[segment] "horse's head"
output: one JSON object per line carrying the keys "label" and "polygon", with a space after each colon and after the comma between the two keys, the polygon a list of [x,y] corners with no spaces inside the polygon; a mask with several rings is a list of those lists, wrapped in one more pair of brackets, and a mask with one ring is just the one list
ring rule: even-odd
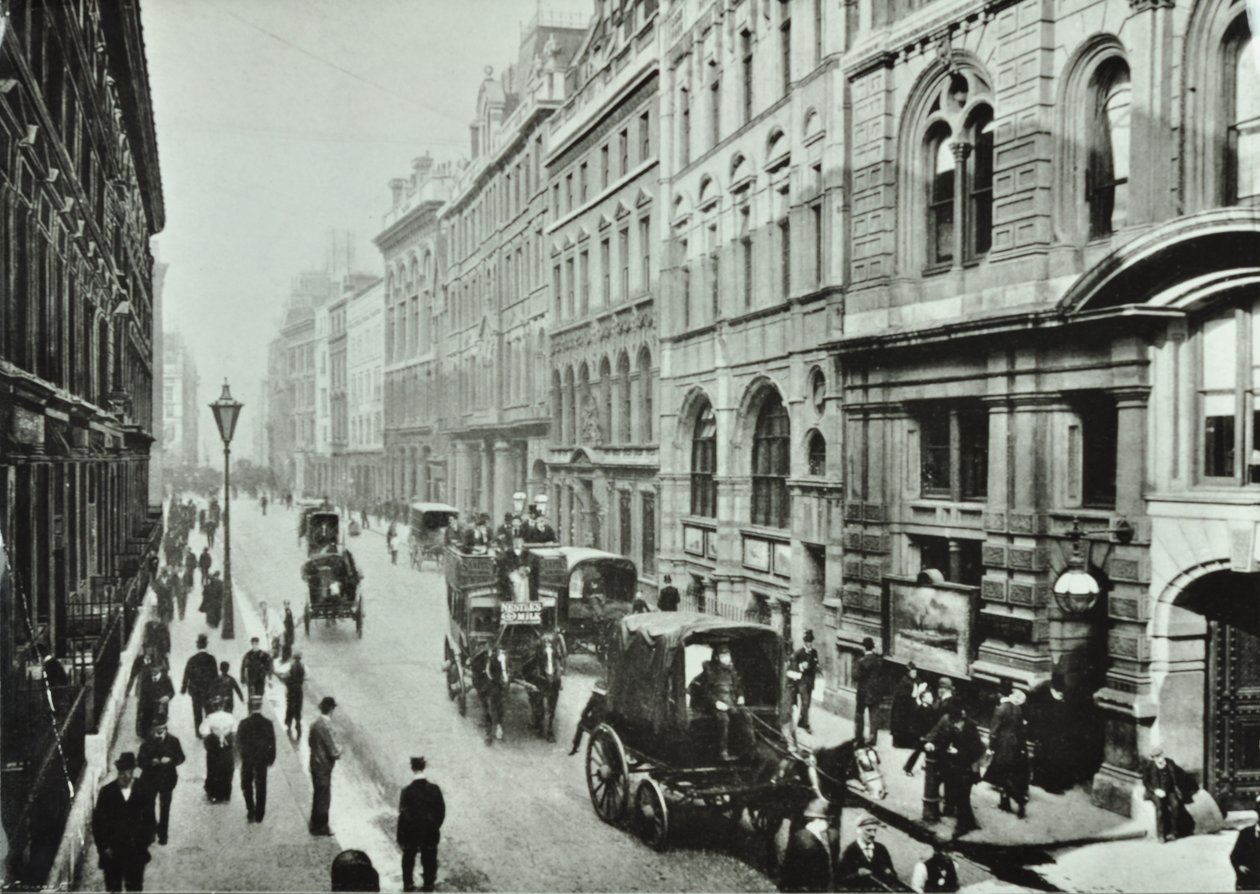
{"label": "horse's head", "polygon": [[868,746],[854,747],[853,755],[854,775],[862,783],[868,796],[877,800],[881,800],[887,796],[887,792],[881,767],[879,753],[873,748]]}
{"label": "horse's head", "polygon": [[878,753],[872,748],[860,745],[852,740],[833,747],[819,749],[813,753],[812,760],[816,768],[819,789],[824,796],[833,801],[841,799],[845,785],[849,779],[856,779],[861,783],[867,796],[879,800],[887,796]]}

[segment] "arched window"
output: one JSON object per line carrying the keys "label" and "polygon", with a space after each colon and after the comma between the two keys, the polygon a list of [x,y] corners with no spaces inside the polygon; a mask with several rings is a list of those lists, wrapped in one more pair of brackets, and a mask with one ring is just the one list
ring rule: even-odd
{"label": "arched window", "polygon": [[1201,475],[1215,484],[1260,484],[1260,383],[1260,300],[1253,299],[1220,312],[1202,322],[1198,331],[1199,374],[1198,379],[1202,446]]}
{"label": "arched window", "polygon": [[716,471],[716,419],[711,405],[708,400],[704,400],[702,406],[697,409],[692,434],[690,511],[693,516],[716,517],[716,484],[714,476]]}
{"label": "arched window", "polygon": [[651,443],[654,437],[654,382],[652,374],[652,359],[649,351],[645,348],[640,351],[638,359],[638,383],[639,395],[638,400],[639,422],[639,431],[638,442],[645,444]]}
{"label": "arched window", "polygon": [[1129,162],[1131,90],[1129,68],[1122,58],[1113,57],[1097,69],[1091,81],[1091,92],[1094,104],[1092,123],[1088,133],[1089,155],[1086,173],[1086,197],[1089,207],[1091,237],[1105,236],[1124,224],[1127,216],[1127,190]]}
{"label": "arched window", "polygon": [[783,528],[788,527],[790,506],[787,484],[790,467],[790,423],[786,408],[777,392],[771,392],[763,400],[757,418],[752,447],[752,520],[754,524]]}
{"label": "arched window", "polygon": [[618,421],[617,442],[623,444],[631,443],[632,436],[632,425],[631,370],[629,356],[624,351],[619,357],[617,370],[618,382],[618,408],[619,416]]}
{"label": "arched window", "polygon": [[566,371],[564,393],[563,397],[564,405],[564,444],[576,444],[576,414],[574,384],[574,374],[571,366]]}
{"label": "arched window", "polygon": [[967,169],[969,201],[967,220],[967,256],[972,259],[985,255],[990,250],[992,239],[993,168],[994,135],[992,110],[987,106],[981,106],[971,118],[969,132],[971,151]]}
{"label": "arched window", "polygon": [[590,377],[588,365],[584,361],[579,367],[575,397],[576,426],[574,443],[589,443],[589,434],[587,430],[587,415],[593,407],[594,402],[590,386]]}
{"label": "arched window", "polygon": [[955,166],[955,159],[948,126],[940,123],[929,134],[928,153],[932,166],[929,184],[928,227],[929,242],[928,253],[929,263],[941,264],[953,261]]}
{"label": "arched window", "polygon": [[601,360],[600,369],[600,385],[599,406],[601,430],[610,442],[612,438],[612,406],[613,402],[612,385],[612,368],[609,358],[605,357]]}
{"label": "arched window", "polygon": [[1251,35],[1245,14],[1238,17],[1231,26],[1226,38],[1226,47],[1228,106],[1225,170],[1226,174],[1226,202],[1231,205],[1248,202],[1260,197],[1260,93],[1257,69],[1251,47]]}
{"label": "arched window", "polygon": [[559,371],[554,371],[552,378],[552,392],[551,396],[554,437],[557,443],[565,444],[564,431],[563,396],[561,379]]}
{"label": "arched window", "polygon": [[823,476],[826,472],[826,441],[822,434],[815,430],[808,435],[806,447],[808,467],[808,474],[812,476]]}

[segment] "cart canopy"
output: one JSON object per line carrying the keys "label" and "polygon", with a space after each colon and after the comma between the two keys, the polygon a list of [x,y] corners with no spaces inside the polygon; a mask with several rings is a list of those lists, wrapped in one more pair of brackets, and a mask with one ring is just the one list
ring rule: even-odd
{"label": "cart canopy", "polygon": [[447,504],[422,502],[410,504],[410,525],[413,530],[434,530],[447,527],[452,517],[459,515],[459,510]]}
{"label": "cart canopy", "polygon": [[718,616],[688,612],[652,612],[627,615],[621,621],[608,658],[608,706],[611,713],[637,724],[648,724],[657,734],[686,729],[688,723],[686,647],[730,645],[735,667],[741,677],[748,707],[772,709],[782,714],[787,693],[782,639],[777,631],[767,625],[726,620]]}

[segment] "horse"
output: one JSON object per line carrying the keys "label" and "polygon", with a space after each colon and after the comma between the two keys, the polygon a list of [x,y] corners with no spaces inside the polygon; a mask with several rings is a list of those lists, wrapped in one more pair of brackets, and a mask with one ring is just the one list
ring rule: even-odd
{"label": "horse", "polygon": [[491,746],[496,738],[502,740],[504,736],[502,721],[504,716],[505,698],[510,678],[506,653],[486,650],[476,654],[470,662],[470,671],[474,688],[481,704],[486,732],[486,744]]}
{"label": "horse", "polygon": [[820,797],[828,801],[828,834],[833,867],[838,863],[840,822],[849,780],[859,780],[869,798],[881,800],[887,795],[878,754],[873,748],[850,740],[835,746],[816,749],[786,749],[759,736],[753,747],[756,783],[766,786],[766,793],[749,805],[750,818],[755,829],[765,836],[767,868],[773,875],[781,864],[776,840],[785,822],[789,823],[788,835],[794,834],[803,824],[803,812],[811,800]]}
{"label": "horse", "polygon": [[[554,726],[555,714],[566,657],[563,640],[550,633],[539,637],[531,656],[522,669],[526,680],[531,686],[529,696],[533,717],[534,730],[546,736],[549,742],[555,742]],[[548,648],[551,653],[548,663]]]}

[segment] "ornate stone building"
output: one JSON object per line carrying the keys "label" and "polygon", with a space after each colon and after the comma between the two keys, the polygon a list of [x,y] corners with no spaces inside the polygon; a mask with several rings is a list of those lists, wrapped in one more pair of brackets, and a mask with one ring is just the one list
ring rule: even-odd
{"label": "ornate stone building", "polygon": [[[139,8],[135,0],[57,4],[10,0],[0,25],[0,396],[0,640],[0,761],[4,765],[0,815],[8,848],[5,883],[39,888],[56,852],[71,794],[85,779],[84,735],[95,730],[103,698],[93,698],[93,679],[107,692],[117,667],[116,641],[124,641],[144,585],[140,559],[160,538],[160,509],[149,505],[149,451],[154,438],[154,263],[149,240],[164,227],[164,204]],[[62,662],[69,683],[49,692],[39,670],[44,654]]]}
{"label": "ornate stone building", "polygon": [[518,61],[496,78],[487,67],[471,128],[471,163],[459,173],[450,201],[440,214],[446,265],[442,282],[445,294],[439,327],[443,344],[441,432],[448,436],[452,503],[467,511],[487,511],[497,519],[513,508],[513,494],[525,491],[532,497],[541,492],[549,446],[547,396],[551,373],[546,337],[549,294],[545,262],[550,253],[545,233],[548,211],[544,165],[546,124],[565,97],[565,69],[585,35],[585,17],[568,17],[541,9],[523,29]]}
{"label": "ornate stone building", "polygon": [[344,452],[345,476],[351,504],[370,504],[386,496],[386,469],[383,450],[383,433],[384,280],[377,280],[373,285],[361,290],[348,300],[346,315],[347,348],[346,371],[347,415],[347,445]]}
{"label": "ornate stone building", "polygon": [[[1260,246],[1257,68],[1244,3],[1227,0],[1065,2],[861,2],[845,22],[842,94],[849,130],[836,162],[847,172],[845,293],[829,299],[827,345],[844,410],[844,579],[836,614],[843,659],[834,683],[847,695],[849,661],[863,635],[873,636],[895,665],[909,660],[959,679],[963,697],[984,710],[1002,684],[1033,685],[1056,673],[1078,715],[1080,760],[1098,802],[1126,812],[1148,747],[1159,742],[1227,809],[1249,804],[1260,789],[1258,635],[1260,454],[1257,450],[1260,318],[1253,261]],[[1082,599],[1056,595],[1054,584],[1068,567],[1075,518],[1091,536],[1079,549],[1101,595]]]}
{"label": "ornate stone building", "polygon": [[[828,326],[828,305],[842,283],[842,151],[844,143],[839,71],[843,16],[837,3],[789,0],[777,2],[665,4],[661,41],[662,275],[666,284],[658,326],[661,340],[660,455],[663,516],[661,567],[685,593],[684,607],[767,621],[795,640],[808,627],[820,636],[835,625],[840,572],[840,412],[837,383],[822,342]],[[823,648],[824,672],[832,680],[834,649]]]}
{"label": "ornate stone building", "polygon": [[438,388],[441,344],[437,331],[445,290],[439,288],[444,256],[439,239],[438,211],[450,196],[455,171],[449,163],[435,165],[427,154],[413,160],[411,176],[390,180],[391,204],[375,242],[382,253],[385,272],[382,313],[384,396],[383,442],[387,480],[383,496],[402,502],[445,499],[449,459],[438,429],[441,392]]}
{"label": "ornate stone building", "polygon": [[550,221],[545,231],[550,290],[548,326],[551,423],[546,468],[535,469],[534,480],[550,476],[550,512],[564,542],[608,549],[634,559],[640,568],[641,591],[655,587],[658,532],[657,387],[659,349],[656,332],[660,216],[658,147],[659,141],[657,14],[652,3],[607,4],[593,21],[567,73],[571,94],[549,120],[545,164]]}

